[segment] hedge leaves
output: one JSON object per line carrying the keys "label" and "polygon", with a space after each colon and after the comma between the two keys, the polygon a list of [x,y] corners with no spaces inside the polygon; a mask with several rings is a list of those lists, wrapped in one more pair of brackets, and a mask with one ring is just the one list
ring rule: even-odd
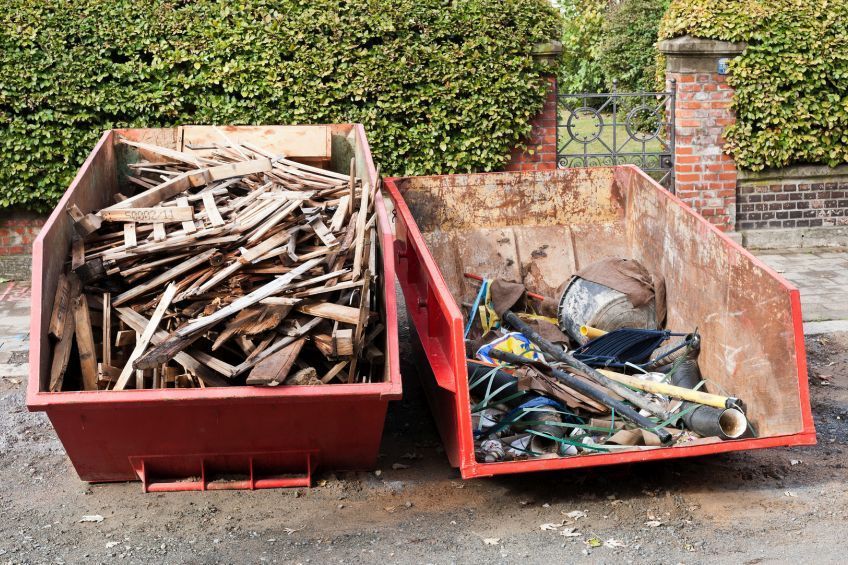
{"label": "hedge leaves", "polygon": [[244,0],[237,2],[206,0],[0,0],[0,207],[23,206],[43,211],[54,205],[103,130],[114,127],[161,127],[186,123],[275,124],[362,122],[366,127],[375,157],[386,174],[427,174],[494,170],[507,163],[509,151],[530,131],[530,120],[542,107],[546,84],[530,55],[533,43],[557,37],[560,25],[556,11],[544,0],[302,0]]}
{"label": "hedge leaves", "polygon": [[828,0],[674,0],[660,28],[660,38],[689,34],[700,37],[749,42],[746,51],[732,63],[729,82],[736,90],[734,105],[738,123],[728,128],[726,148],[740,167],[753,170],[797,164],[825,164],[833,166],[848,162],[848,2]]}

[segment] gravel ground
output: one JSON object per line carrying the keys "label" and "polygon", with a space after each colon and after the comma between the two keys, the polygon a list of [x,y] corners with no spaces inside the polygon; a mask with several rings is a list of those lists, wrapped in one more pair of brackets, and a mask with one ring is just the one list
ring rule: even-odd
{"label": "gravel ground", "polygon": [[[323,474],[313,489],[156,494],[143,494],[138,483],[89,485],[79,481],[44,414],[29,414],[24,405],[25,382],[20,377],[0,376],[0,562],[19,563],[77,562],[174,563],[262,562],[285,563],[459,563],[512,562],[689,563],[844,562],[848,485],[845,481],[848,407],[848,334],[832,334],[808,339],[813,406],[820,443],[815,447],[770,449],[667,462],[465,481],[447,463],[409,361],[404,364],[406,398],[390,407],[379,472]],[[401,334],[403,358],[409,360],[408,332]],[[84,515],[102,515],[101,522],[79,522]],[[392,469],[396,462],[409,467]]]}

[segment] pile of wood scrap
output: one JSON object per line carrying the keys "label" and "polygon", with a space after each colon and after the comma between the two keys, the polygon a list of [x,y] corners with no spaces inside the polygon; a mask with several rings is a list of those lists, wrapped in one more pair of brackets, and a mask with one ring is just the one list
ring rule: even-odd
{"label": "pile of wood scrap", "polygon": [[357,179],[353,159],[349,175],[297,163],[258,146],[232,142],[222,134],[222,143],[180,151],[122,139],[144,159],[129,165],[127,195],[116,194],[113,205],[88,214],[73,206],[68,210],[76,232],[67,269],[59,281],[49,331],[55,340],[49,390],[112,390],[210,386],[350,383],[382,380],[382,323],[379,312],[378,255],[374,207],[379,187]]}

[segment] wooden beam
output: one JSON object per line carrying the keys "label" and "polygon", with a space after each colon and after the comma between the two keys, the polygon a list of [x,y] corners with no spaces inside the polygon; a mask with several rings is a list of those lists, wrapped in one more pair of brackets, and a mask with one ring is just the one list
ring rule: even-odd
{"label": "wooden beam", "polygon": [[66,321],[71,312],[70,293],[70,283],[65,274],[60,274],[54,299],[48,333],[56,339],[61,341]]}
{"label": "wooden beam", "polygon": [[194,220],[194,209],[190,206],[172,206],[166,207],[144,208],[137,207],[133,208],[112,210],[102,210],[101,215],[104,220],[112,222],[162,223],[188,222]]}
{"label": "wooden beam", "polygon": [[306,314],[350,324],[356,324],[360,316],[358,308],[329,303],[316,303],[312,304],[301,304],[296,307],[297,311]]}
{"label": "wooden beam", "polygon": [[[136,341],[136,345],[128,358],[124,367],[115,385],[115,390],[122,390],[126,387],[134,369],[133,364],[144,352],[153,336],[165,312],[175,295],[176,291],[176,284],[172,282],[168,286],[163,293],[162,296],[147,325]],[[144,367],[139,367],[135,369],[141,369]]]}

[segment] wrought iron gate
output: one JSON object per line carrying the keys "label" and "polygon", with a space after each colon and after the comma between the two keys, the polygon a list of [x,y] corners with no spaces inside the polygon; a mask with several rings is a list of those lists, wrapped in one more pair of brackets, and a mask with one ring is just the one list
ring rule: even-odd
{"label": "wrought iron gate", "polygon": [[674,190],[674,102],[677,85],[672,81],[671,91],[642,93],[618,92],[616,87],[609,93],[558,94],[557,119],[557,164],[559,168],[605,166],[633,164],[639,167],[669,189]]}

